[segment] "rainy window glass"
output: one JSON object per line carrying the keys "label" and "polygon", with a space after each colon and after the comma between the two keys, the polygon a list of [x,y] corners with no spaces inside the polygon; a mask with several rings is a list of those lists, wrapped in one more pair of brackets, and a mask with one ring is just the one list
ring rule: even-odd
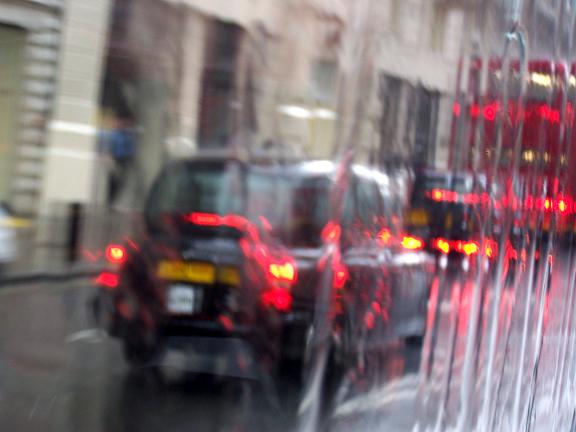
{"label": "rainy window glass", "polygon": [[519,432],[576,431],[576,1],[561,0],[0,0],[0,427],[1,431],[90,432],[206,431],[223,432]]}

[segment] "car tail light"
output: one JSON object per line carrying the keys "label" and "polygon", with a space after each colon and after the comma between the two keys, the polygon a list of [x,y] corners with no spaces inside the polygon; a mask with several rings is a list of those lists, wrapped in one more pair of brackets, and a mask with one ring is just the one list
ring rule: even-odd
{"label": "car tail light", "polygon": [[321,237],[324,242],[336,242],[340,239],[341,231],[341,226],[333,221],[329,221],[324,227],[321,234]]}
{"label": "car tail light", "polygon": [[479,249],[479,245],[475,242],[465,242],[462,247],[462,251],[468,256],[470,256],[478,253]]}
{"label": "car tail light", "polygon": [[275,279],[287,281],[291,282],[295,282],[297,279],[297,273],[296,268],[294,264],[290,262],[286,262],[282,264],[276,263],[271,263],[269,266],[269,272]]}
{"label": "car tail light", "polygon": [[217,226],[221,224],[221,219],[219,215],[210,213],[206,213],[194,212],[189,215],[188,218],[189,221],[197,225],[206,226]]}
{"label": "car tail light", "polygon": [[101,272],[95,280],[95,284],[111,289],[117,288],[119,284],[119,275],[114,273],[106,272]]}
{"label": "car tail light", "polygon": [[434,240],[433,247],[438,250],[445,254],[449,253],[451,249],[450,243],[445,239],[441,238]]}
{"label": "car tail light", "polygon": [[497,249],[497,245],[495,241],[493,240],[487,240],[484,247],[486,256],[489,258],[493,258],[496,254]]}
{"label": "car tail light", "polygon": [[402,239],[401,245],[406,249],[411,250],[420,250],[424,248],[424,241],[421,239],[416,237],[406,236]]}
{"label": "car tail light", "polygon": [[569,197],[564,197],[559,199],[558,199],[556,203],[555,208],[559,213],[564,215],[570,212],[570,210],[572,206],[570,204]]}
{"label": "car tail light", "polygon": [[378,233],[377,237],[384,245],[388,245],[390,244],[392,239],[392,235],[389,229],[383,229]]}
{"label": "car tail light", "polygon": [[470,256],[478,253],[480,249],[479,245],[477,242],[471,241],[456,241],[455,244],[455,248],[458,252],[463,253],[468,256]]}
{"label": "car tail light", "polygon": [[115,264],[119,264],[123,263],[126,259],[126,251],[124,247],[119,245],[112,245],[107,246],[105,254],[106,258],[110,263]]}
{"label": "car tail light", "polygon": [[458,193],[453,191],[440,189],[433,189],[427,193],[430,198],[434,201],[439,202],[450,202],[454,203],[458,201],[459,197]]}
{"label": "car tail light", "polygon": [[288,290],[280,288],[273,288],[262,293],[261,298],[262,304],[266,307],[271,307],[275,309],[280,312],[287,312],[291,310],[292,306],[292,295]]}
{"label": "car tail light", "polygon": [[334,266],[333,275],[333,284],[334,288],[339,289],[343,289],[349,277],[349,273],[347,268],[344,264],[340,263]]}

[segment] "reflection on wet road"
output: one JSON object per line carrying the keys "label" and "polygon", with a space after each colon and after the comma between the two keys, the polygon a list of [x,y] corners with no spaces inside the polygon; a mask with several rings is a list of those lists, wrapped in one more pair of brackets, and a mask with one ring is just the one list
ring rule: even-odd
{"label": "reflection on wet road", "polygon": [[[92,292],[86,281],[71,284],[44,284],[2,289],[0,293],[0,422],[4,430],[57,432],[172,431],[196,430],[207,431],[287,431],[295,429],[300,395],[297,371],[286,369],[284,389],[279,393],[267,382],[200,375],[168,363],[159,368],[148,368],[130,371],[124,362],[119,344],[95,328],[86,306]],[[345,372],[332,417],[328,422],[329,430],[341,431],[369,430],[410,431],[418,421],[422,427],[438,423],[446,427],[455,421],[460,393],[474,284],[470,277],[451,273],[438,276],[432,285],[428,311],[427,332],[423,345],[411,340],[372,345],[355,367]],[[522,289],[513,290],[505,284],[497,318],[500,326],[494,362],[498,375],[499,393],[508,398],[513,396],[517,368],[514,360],[520,357],[522,313],[510,306],[521,301]],[[543,323],[546,333],[543,340],[542,357],[551,366],[542,369],[537,383],[541,396],[534,405],[541,413],[553,402],[554,368],[560,334],[561,315],[551,313],[560,307],[564,290],[562,280],[566,271],[564,259],[557,259],[551,278],[551,289],[544,308]],[[485,306],[479,323],[480,343],[477,375],[485,374],[490,307]],[[482,302],[490,306],[492,290],[486,288]],[[506,412],[495,406],[497,416],[507,422]],[[531,354],[538,346],[529,339],[526,350]],[[568,361],[564,369],[569,372],[573,362]],[[535,311],[539,305],[529,303]]]}
{"label": "reflection on wet road", "polygon": [[[286,370],[286,386],[280,395],[261,382],[201,375],[172,367],[152,368],[130,371],[122,359],[121,346],[94,328],[86,307],[91,292],[85,281],[77,284],[42,285],[4,289],[1,293],[0,312],[3,324],[0,328],[0,422],[5,430],[48,431],[181,431],[188,430],[211,431],[281,431],[294,429],[299,399],[298,386],[294,371]],[[333,426],[335,431],[348,413],[356,409],[355,397],[368,395],[381,384],[391,383],[381,391],[387,392],[400,391],[405,396],[411,394],[419,362],[419,349],[398,342],[368,359],[371,371],[377,365],[380,377],[358,375],[349,384],[348,396],[336,413]],[[362,402],[363,406],[370,407],[369,402]]]}

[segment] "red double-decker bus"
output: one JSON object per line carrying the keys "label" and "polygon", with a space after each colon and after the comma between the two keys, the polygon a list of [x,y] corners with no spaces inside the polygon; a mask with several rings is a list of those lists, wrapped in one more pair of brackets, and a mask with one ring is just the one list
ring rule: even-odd
{"label": "red double-decker bus", "polygon": [[547,233],[553,228],[563,234],[574,231],[574,216],[576,212],[576,156],[573,149],[576,138],[574,123],[574,98],[576,94],[575,66],[544,60],[533,60],[523,67],[517,62],[509,62],[505,68],[500,60],[491,60],[487,66],[487,85],[482,93],[480,82],[482,60],[472,60],[469,70],[468,89],[454,104],[450,155],[452,168],[486,173],[490,183],[496,186],[492,191],[494,210],[512,208],[516,215],[514,225]]}

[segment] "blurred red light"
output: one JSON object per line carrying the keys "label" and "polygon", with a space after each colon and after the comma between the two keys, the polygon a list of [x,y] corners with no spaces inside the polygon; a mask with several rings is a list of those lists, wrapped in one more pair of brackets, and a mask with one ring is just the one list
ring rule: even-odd
{"label": "blurred red light", "polygon": [[288,262],[282,264],[276,263],[271,263],[269,266],[269,271],[272,276],[276,279],[281,280],[285,280],[291,282],[295,282],[297,278],[297,274],[295,264]]}
{"label": "blurred red light", "polygon": [[424,241],[421,239],[415,237],[405,236],[402,241],[401,243],[404,248],[410,250],[418,250],[423,249],[424,245]]}
{"label": "blurred red light", "polygon": [[496,255],[497,245],[495,241],[490,239],[485,241],[485,253],[488,258],[492,258]]}
{"label": "blurred red light", "polygon": [[284,289],[278,288],[274,288],[262,293],[261,298],[262,304],[267,307],[272,307],[280,312],[287,312],[291,310],[292,306],[292,296],[290,292]]}
{"label": "blurred red light", "polygon": [[119,264],[124,262],[126,258],[126,251],[124,247],[119,245],[109,245],[106,249],[105,255],[107,260],[111,263],[115,264]]}
{"label": "blurred red light", "polygon": [[189,221],[197,225],[208,226],[217,226],[221,224],[221,219],[219,215],[210,213],[202,213],[196,212],[190,214],[188,218]]}
{"label": "blurred red light", "polygon": [[343,289],[349,277],[349,272],[345,265],[340,263],[335,266],[334,271],[333,278],[333,282],[334,288],[339,289]]}
{"label": "blurred red light", "polygon": [[433,189],[431,192],[431,196],[434,201],[438,201],[438,202],[443,200],[443,193],[441,190],[437,189]]}
{"label": "blurred red light", "polygon": [[340,225],[334,222],[330,221],[325,226],[322,231],[321,236],[324,242],[334,242],[339,240],[341,233],[341,229]]}
{"label": "blurred red light", "polygon": [[108,272],[104,272],[100,274],[99,274],[95,281],[94,281],[96,285],[99,285],[108,288],[113,289],[118,287],[119,283],[119,275],[112,273]]}
{"label": "blurred red light", "polygon": [[480,114],[480,107],[476,104],[475,104],[471,106],[470,113],[472,118],[475,118],[479,116]]}
{"label": "blurred red light", "polygon": [[385,245],[389,245],[390,244],[392,235],[391,236],[390,230],[386,229],[382,229],[378,234],[377,236],[380,241]]}
{"label": "blurred red light", "polygon": [[453,114],[458,117],[461,113],[461,107],[459,103],[457,102],[456,101],[453,105]]}
{"label": "blurred red light", "polygon": [[459,198],[458,193],[449,190],[437,189],[433,189],[427,194],[433,201],[440,202],[457,202]]}
{"label": "blurred red light", "polygon": [[549,113],[549,121],[552,123],[559,123],[560,121],[560,114],[559,110],[551,110]]}
{"label": "blurred red light", "polygon": [[484,116],[486,120],[490,121],[494,121],[496,116],[496,110],[494,106],[492,105],[487,105],[484,109]]}
{"label": "blurred red light", "polygon": [[438,250],[447,255],[450,251],[451,247],[450,248],[450,243],[445,239],[439,238],[434,241],[434,247]]}
{"label": "blurred red light", "polygon": [[468,256],[473,255],[478,253],[479,249],[479,245],[475,242],[468,242],[463,245],[462,249],[464,253]]}

